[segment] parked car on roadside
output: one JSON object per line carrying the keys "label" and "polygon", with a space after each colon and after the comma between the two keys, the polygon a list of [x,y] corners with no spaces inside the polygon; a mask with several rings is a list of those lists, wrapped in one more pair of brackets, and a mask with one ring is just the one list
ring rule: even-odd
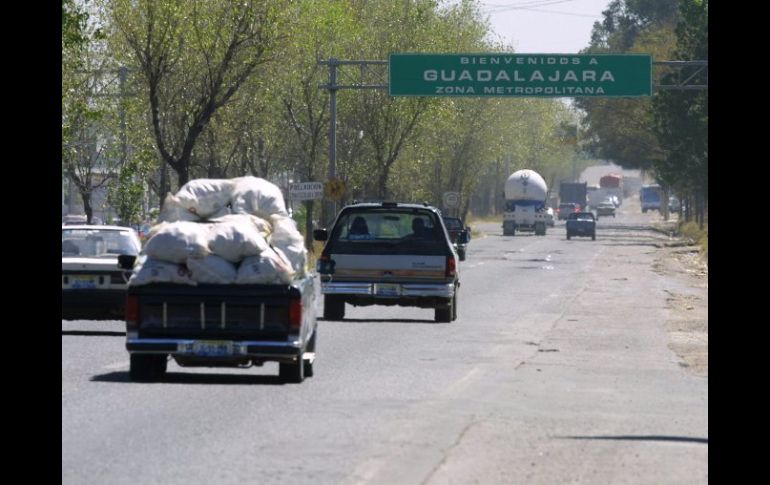
{"label": "parked car on roadside", "polygon": [[75,225],[62,226],[62,319],[83,319],[102,320],[123,319],[127,285],[131,272],[118,268],[118,256],[122,254],[137,256],[142,248],[136,231],[130,228],[113,226]]}
{"label": "parked car on roadside", "polygon": [[344,320],[346,303],[356,306],[381,305],[411,306],[434,309],[435,322],[451,322],[457,318],[457,297],[460,284],[456,252],[446,230],[439,210],[428,205],[385,202],[355,204],[342,208],[330,230],[320,229],[314,230],[314,239],[327,242],[317,262],[317,268],[320,273],[324,298],[324,318],[330,320]]}
{"label": "parked car on roadside", "polygon": [[672,212],[679,212],[680,208],[681,208],[681,204],[678,198],[677,197],[673,195],[669,197],[669,203],[668,201],[669,211]]}

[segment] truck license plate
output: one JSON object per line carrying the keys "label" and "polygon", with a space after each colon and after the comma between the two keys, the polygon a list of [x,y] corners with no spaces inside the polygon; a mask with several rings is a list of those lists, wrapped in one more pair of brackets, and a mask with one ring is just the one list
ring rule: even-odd
{"label": "truck license plate", "polygon": [[230,341],[194,341],[192,348],[192,353],[197,356],[214,357],[229,356],[233,356],[233,343]]}
{"label": "truck license plate", "polygon": [[70,284],[71,288],[76,289],[96,289],[96,276],[70,276]]}
{"label": "truck license plate", "polygon": [[400,296],[400,285],[396,284],[375,284],[375,293],[377,296],[392,297],[396,297]]}

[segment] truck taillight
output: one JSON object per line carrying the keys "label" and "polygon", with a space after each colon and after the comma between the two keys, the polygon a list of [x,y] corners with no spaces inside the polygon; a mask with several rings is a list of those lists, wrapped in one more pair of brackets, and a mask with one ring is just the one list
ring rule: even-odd
{"label": "truck taillight", "polygon": [[454,257],[452,256],[447,256],[446,267],[445,276],[454,276],[456,273],[456,261]]}
{"label": "truck taillight", "polygon": [[291,298],[289,301],[289,316],[288,321],[289,329],[297,332],[298,333],[301,327],[302,319],[302,302],[300,298]]}
{"label": "truck taillight", "polygon": [[137,328],[138,324],[139,314],[139,303],[137,295],[127,295],[125,309],[125,317],[128,330]]}

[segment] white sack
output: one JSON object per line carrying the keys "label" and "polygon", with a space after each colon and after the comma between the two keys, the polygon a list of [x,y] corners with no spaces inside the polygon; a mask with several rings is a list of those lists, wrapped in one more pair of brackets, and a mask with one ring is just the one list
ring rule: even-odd
{"label": "white sack", "polygon": [[209,246],[211,252],[233,263],[241,262],[245,257],[258,255],[269,246],[264,237],[250,218],[254,216],[244,215],[219,219],[220,222],[213,224],[208,234]]}
{"label": "white sack", "polygon": [[177,192],[176,197],[182,207],[204,219],[217,215],[224,215],[220,213],[229,204],[233,193],[234,181],[227,179],[196,179],[188,182]]}
{"label": "white sack", "polygon": [[227,284],[231,284],[235,281],[237,273],[236,266],[221,257],[214,255],[210,255],[202,257],[192,257],[187,259],[187,266],[191,273],[194,280],[199,283]]}
{"label": "white sack", "polygon": [[183,206],[178,198],[170,193],[168,193],[164,201],[163,207],[159,215],[158,222],[199,221],[200,217],[193,213]]}
{"label": "white sack", "polygon": [[164,223],[146,243],[143,252],[152,258],[164,261],[178,263],[185,263],[188,257],[201,257],[209,254],[208,241],[208,234],[211,224],[180,221],[181,222]]}
{"label": "white sack", "polygon": [[254,256],[244,259],[239,268],[236,280],[236,284],[290,284],[293,278],[293,272],[289,263],[279,250],[272,248],[268,248],[258,256]]}
{"label": "white sack", "polygon": [[279,187],[272,183],[261,178],[251,176],[247,176],[233,179],[234,185],[231,201],[233,214],[246,213],[266,218],[273,214],[279,214],[288,216],[285,206],[283,195]]}
{"label": "white sack", "polygon": [[191,273],[185,265],[156,260],[151,258],[146,258],[142,264],[137,268],[129,280],[128,285],[133,286],[145,285],[151,283],[173,283],[190,285],[194,286],[198,283],[191,277]]}
{"label": "white sack", "polygon": [[249,214],[242,213],[238,214],[230,214],[215,218],[210,218],[209,221],[218,223],[225,222],[229,222],[246,225],[254,226],[260,233],[263,237],[267,237],[272,231],[272,227],[271,223],[259,217]]}
{"label": "white sack", "polygon": [[271,215],[270,220],[273,226],[273,231],[268,241],[272,246],[278,248],[283,252],[290,262],[295,273],[300,277],[304,276],[306,272],[307,256],[307,251],[304,244],[304,238],[297,228],[296,222],[291,217],[279,215]]}

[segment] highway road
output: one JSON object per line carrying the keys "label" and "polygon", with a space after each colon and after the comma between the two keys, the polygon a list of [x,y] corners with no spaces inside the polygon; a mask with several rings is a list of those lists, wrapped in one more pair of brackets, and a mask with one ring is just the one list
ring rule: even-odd
{"label": "highway road", "polygon": [[708,482],[708,375],[689,368],[673,348],[671,294],[707,307],[707,284],[695,284],[687,274],[660,271],[660,258],[668,236],[650,229],[658,214],[642,214],[629,198],[614,218],[600,219],[596,242],[584,237],[566,241],[563,221],[541,238],[533,235],[502,236],[500,224],[478,223],[474,228],[484,234],[470,241],[467,260],[460,264],[459,318],[452,323],[434,324],[432,310],[394,307],[347,307],[345,321],[320,321],[315,376],[300,384],[283,384],[277,377],[277,363],[245,369],[182,368],[170,361],[164,383],[131,383],[122,322],[62,321],[62,484],[288,484],[461,484],[536,483],[647,484]]}

